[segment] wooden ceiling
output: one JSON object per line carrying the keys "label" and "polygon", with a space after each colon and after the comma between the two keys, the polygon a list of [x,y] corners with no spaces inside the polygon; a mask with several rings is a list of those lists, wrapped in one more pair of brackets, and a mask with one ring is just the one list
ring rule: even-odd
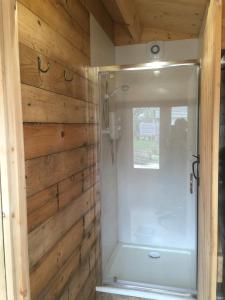
{"label": "wooden ceiling", "polygon": [[93,0],[81,0],[87,6],[92,6],[90,10],[94,15],[100,24],[113,41],[115,45],[121,45],[148,42],[155,40],[168,40],[185,39],[198,37],[206,8],[209,0]]}

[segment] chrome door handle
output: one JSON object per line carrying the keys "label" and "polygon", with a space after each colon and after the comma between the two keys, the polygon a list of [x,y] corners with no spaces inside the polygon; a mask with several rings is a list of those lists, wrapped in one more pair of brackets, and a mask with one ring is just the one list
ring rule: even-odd
{"label": "chrome door handle", "polygon": [[198,170],[200,162],[200,156],[198,155],[191,155],[195,158],[197,159],[192,163],[192,173],[194,177],[197,181],[198,186],[199,184],[199,170]]}
{"label": "chrome door handle", "polygon": [[193,194],[193,173],[190,173],[190,193]]}

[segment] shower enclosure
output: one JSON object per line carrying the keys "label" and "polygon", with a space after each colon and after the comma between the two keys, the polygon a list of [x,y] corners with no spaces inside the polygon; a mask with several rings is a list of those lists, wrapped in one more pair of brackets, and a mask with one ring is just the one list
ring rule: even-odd
{"label": "shower enclosure", "polygon": [[102,200],[102,251],[103,285],[154,291],[162,293],[185,295],[196,295],[197,283],[197,189],[198,181],[197,177],[198,131],[198,65],[194,64],[186,64],[169,65],[159,68],[124,68],[112,69],[108,68],[99,74],[101,105],[101,176]]}

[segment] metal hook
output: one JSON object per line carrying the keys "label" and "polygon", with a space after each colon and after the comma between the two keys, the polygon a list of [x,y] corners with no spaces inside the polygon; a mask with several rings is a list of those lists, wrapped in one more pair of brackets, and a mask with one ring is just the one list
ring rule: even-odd
{"label": "metal hook", "polygon": [[39,71],[43,73],[47,73],[49,71],[50,67],[50,63],[48,63],[48,65],[46,69],[42,69],[41,66],[41,59],[38,55],[38,67]]}
{"label": "metal hook", "polygon": [[64,70],[64,77],[66,81],[73,81],[73,77],[74,78],[72,73],[72,77],[70,78],[67,77],[67,75],[68,71],[66,70]]}

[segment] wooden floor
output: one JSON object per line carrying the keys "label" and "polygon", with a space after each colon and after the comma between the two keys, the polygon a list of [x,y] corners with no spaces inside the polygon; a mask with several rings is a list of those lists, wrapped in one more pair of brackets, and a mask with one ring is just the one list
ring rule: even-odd
{"label": "wooden floor", "polygon": [[97,300],[143,300],[143,298],[139,298],[126,296],[115,295],[111,294],[103,293],[97,293]]}

